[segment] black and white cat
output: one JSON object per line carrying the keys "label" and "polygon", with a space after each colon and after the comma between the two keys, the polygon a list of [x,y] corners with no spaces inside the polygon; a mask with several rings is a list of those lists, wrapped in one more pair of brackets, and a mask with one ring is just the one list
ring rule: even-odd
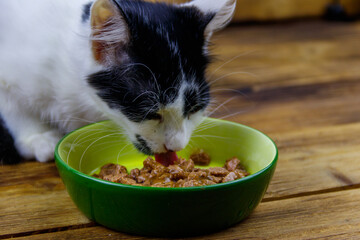
{"label": "black and white cat", "polygon": [[151,3],[137,0],[48,0],[10,0],[0,2],[0,159],[9,162],[18,160],[20,156],[24,158],[34,158],[42,162],[52,159],[55,146],[63,134],[89,123],[110,118],[124,129],[128,137],[140,151],[149,154],[180,150],[186,146],[195,127],[201,122],[210,97],[208,85],[205,80],[205,72],[209,59],[207,51],[207,45],[212,33],[224,27],[231,19],[234,12],[236,0],[197,0],[181,5],[169,5],[161,3]]}

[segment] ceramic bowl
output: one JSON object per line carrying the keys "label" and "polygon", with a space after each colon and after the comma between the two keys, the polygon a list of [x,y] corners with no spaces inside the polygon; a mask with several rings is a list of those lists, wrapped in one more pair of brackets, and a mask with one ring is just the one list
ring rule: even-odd
{"label": "ceramic bowl", "polygon": [[161,188],[133,186],[110,182],[91,177],[104,165],[108,163],[116,163],[126,166],[128,170],[135,168],[141,168],[146,156],[139,153],[120,132],[115,124],[109,121],[96,123],[77,130],[64,137],[57,146],[55,153],[55,160],[61,177],[71,198],[77,206],[89,219],[114,230],[137,235],[164,237],[180,237],[206,234],[224,229],[238,223],[249,215],[261,201],[275,170],[278,155],[276,145],[269,137],[254,129],[237,123],[207,118],[194,133],[189,145],[177,155],[187,158],[194,150],[203,149],[212,157],[211,166],[223,166],[226,160],[234,156],[238,157],[251,175],[235,181],[202,187],[172,188]]}

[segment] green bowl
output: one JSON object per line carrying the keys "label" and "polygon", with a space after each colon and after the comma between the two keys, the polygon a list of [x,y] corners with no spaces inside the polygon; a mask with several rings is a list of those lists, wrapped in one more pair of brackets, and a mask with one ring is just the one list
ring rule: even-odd
{"label": "green bowl", "polygon": [[180,237],[206,234],[227,228],[239,222],[248,216],[260,202],[267,188],[275,169],[277,160],[277,148],[273,141],[261,132],[246,126],[231,122],[207,118],[194,133],[189,146],[178,154],[186,159],[194,150],[203,149],[212,157],[211,166],[223,166],[226,159],[237,156],[251,175],[241,179],[226,183],[201,187],[173,188],[159,188],[132,186],[109,182],[92,177],[105,163],[117,163],[125,166],[129,169],[142,167],[142,163],[146,156],[138,153],[120,132],[113,122],[108,121],[97,123],[84,127],[69,134],[60,141],[55,152],[55,160],[61,177],[71,198],[80,210],[90,219],[111,229],[132,234],[163,237]]}

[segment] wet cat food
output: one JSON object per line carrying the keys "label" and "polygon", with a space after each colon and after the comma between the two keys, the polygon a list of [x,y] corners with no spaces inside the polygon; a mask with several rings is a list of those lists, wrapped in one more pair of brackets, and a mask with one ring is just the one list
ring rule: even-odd
{"label": "wet cat food", "polygon": [[[249,174],[241,164],[239,159],[233,158],[226,161],[224,167],[212,167],[205,169],[196,168],[194,162],[201,163],[198,165],[210,164],[210,156],[203,152],[191,155],[190,159],[186,160],[182,158],[178,158],[173,165],[165,166],[149,157],[143,162],[143,168],[141,169],[136,168],[131,170],[129,174],[124,166],[113,164],[107,164],[101,168],[100,174],[94,176],[94,177],[113,182],[131,185],[141,186],[162,187],[189,187],[210,185],[227,182],[242,178],[249,175]],[[192,157],[196,156],[194,161]]]}
{"label": "wet cat food", "polygon": [[191,156],[190,154],[190,159],[197,165],[201,166],[205,166],[209,165],[211,160],[210,156],[206,153],[205,153],[203,149],[201,149],[196,152],[194,152]]}

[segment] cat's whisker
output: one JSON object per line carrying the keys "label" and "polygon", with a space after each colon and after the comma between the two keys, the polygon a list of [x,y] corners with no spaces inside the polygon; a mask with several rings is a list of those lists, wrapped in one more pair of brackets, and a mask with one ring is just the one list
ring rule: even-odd
{"label": "cat's whisker", "polygon": [[194,138],[200,137],[203,138],[214,138],[228,141],[229,140],[234,140],[238,138],[232,137],[226,137],[214,135],[195,135]]}
{"label": "cat's whisker", "polygon": [[[106,141],[97,145],[97,150],[93,151],[92,154],[95,154],[99,152],[103,151],[107,149],[112,148],[119,145],[119,141]],[[84,144],[90,140],[92,141],[96,140],[95,141],[99,138],[90,138],[92,139],[87,139],[87,140],[76,145],[80,145]],[[105,147],[101,147],[104,145],[105,145]],[[127,145],[129,145],[128,143]],[[68,163],[68,160],[67,161]]]}
{"label": "cat's whisker", "polygon": [[205,118],[203,118],[203,121],[196,127],[194,131],[198,131],[196,130],[201,129],[207,126],[218,125],[219,123],[215,121],[204,122]]}
{"label": "cat's whisker", "polygon": [[166,89],[163,94],[164,95],[166,96],[168,91],[174,89],[175,90],[179,90],[175,87],[170,87]]}
{"label": "cat's whisker", "polygon": [[146,65],[142,63],[133,63],[133,65],[137,65],[145,67],[148,71],[149,69],[150,74],[151,73],[156,85],[158,91],[160,92],[160,89],[158,81],[153,71]]}
{"label": "cat's whisker", "polygon": [[224,137],[215,135],[199,134],[195,134],[194,137],[194,138],[201,137],[208,137],[222,139],[230,139],[228,137]]}
{"label": "cat's whisker", "polygon": [[[52,125],[60,123],[66,123],[64,126],[68,125],[70,123],[79,123],[78,126],[79,124],[78,128],[86,125],[96,123],[93,121],[91,121],[87,119],[78,117],[69,117],[64,119],[63,119],[44,121],[43,119],[42,123]],[[106,122],[101,121],[97,123],[99,126],[103,126],[104,128],[104,130],[113,130],[108,126],[107,126]],[[74,130],[72,127],[71,130]]]}
{"label": "cat's whisker", "polygon": [[[95,130],[88,130],[88,132],[84,132],[78,135],[72,143],[71,142],[70,148],[67,155],[66,162],[69,163],[70,154],[71,154],[75,147],[79,145],[78,142],[79,142],[79,138],[85,134],[92,131],[97,131]],[[101,131],[99,130],[94,134],[96,134]]]}
{"label": "cat's whisker", "polygon": [[[209,112],[209,110],[214,108],[215,107],[219,104],[219,102],[214,96],[209,103],[206,109],[205,108],[205,113]],[[204,115],[207,116],[207,114]]]}
{"label": "cat's whisker", "polygon": [[235,75],[239,75],[241,74],[250,76],[256,78],[257,78],[259,77],[255,74],[249,72],[239,71],[237,72],[232,72],[224,75],[215,79],[210,81],[208,84],[212,86],[217,82],[218,82],[218,81],[230,76]]}
{"label": "cat's whisker", "polygon": [[[84,120],[75,119],[69,120],[71,119],[60,119],[58,120],[53,120],[45,121],[41,121],[42,124],[52,124],[56,123],[69,122],[84,122]],[[89,121],[87,119],[86,123],[90,124],[95,122]]]}
{"label": "cat's whisker", "polygon": [[241,57],[251,54],[257,51],[258,50],[251,50],[253,51],[248,51],[235,56],[232,58],[228,60],[221,65],[217,68],[211,73],[210,74],[208,78],[210,79],[214,74],[226,65]]}
{"label": "cat's whisker", "polygon": [[222,107],[226,106],[225,105],[233,100],[239,96],[235,96],[233,97],[232,97],[221,104],[211,111],[208,115],[209,116],[211,116],[213,114]]}
{"label": "cat's whisker", "polygon": [[224,92],[229,91],[227,92],[232,92],[240,94],[246,97],[247,97],[247,94],[245,94],[240,90],[228,88],[218,88],[210,90],[210,93]]}
{"label": "cat's whisker", "polygon": [[94,144],[103,139],[117,134],[119,133],[111,133],[113,134],[109,134],[101,137],[95,140],[90,144],[87,147],[82,154],[79,161],[79,171],[82,171],[82,162],[84,157],[86,153]]}
{"label": "cat's whisker", "polygon": [[222,117],[217,118],[219,119],[226,119],[231,117],[236,116],[245,112],[250,111],[248,110],[240,110],[242,111],[238,111],[227,115]]}
{"label": "cat's whisker", "polygon": [[214,127],[219,125],[219,123],[215,123],[213,124],[205,125],[195,129],[194,132],[195,133],[201,132]]}
{"label": "cat's whisker", "polygon": [[148,94],[149,93],[155,95],[156,95],[157,98],[157,94],[155,92],[151,91],[146,91],[140,94],[135,98],[133,99],[133,103],[134,102],[142,96]]}
{"label": "cat's whisker", "polygon": [[211,141],[210,140],[205,137],[204,137],[200,135],[195,135],[194,134],[193,139],[200,138],[202,138],[208,142],[210,145]]}
{"label": "cat's whisker", "polygon": [[[210,86],[214,86],[215,82],[216,82],[224,77],[220,77],[220,79],[218,79],[212,80],[213,77],[215,73],[219,70],[224,66],[229,63],[233,61],[239,57],[243,56],[249,53],[249,54],[257,51],[255,49],[254,51],[250,51],[246,53],[242,54],[238,54],[240,55],[234,57],[223,64],[207,76],[208,81],[206,81],[200,84],[199,88],[202,90],[210,85]],[[238,73],[253,75],[255,75],[249,72],[240,71],[242,72],[235,72]],[[255,77],[257,77],[256,74]]]}
{"label": "cat's whisker", "polygon": [[[92,136],[96,135],[101,132],[102,132],[103,129],[91,129],[86,131],[85,131],[77,136],[72,143],[68,152],[66,160],[67,164],[69,162],[69,158],[71,153],[74,149],[76,147],[89,141],[93,141],[91,140],[96,139],[98,138],[89,138]],[[83,135],[88,134],[91,132],[95,132],[91,134],[86,136],[85,138],[81,138]],[[115,132],[110,132],[116,134],[122,134],[123,136],[123,133]]]}
{"label": "cat's whisker", "polygon": [[[78,141],[76,144],[88,144],[86,143],[93,141],[91,140],[99,138],[97,135],[96,137],[97,133],[91,135],[96,135],[92,138],[88,138],[90,137],[90,135]],[[122,137],[124,136],[124,134],[120,132],[110,132],[107,134],[115,134]],[[98,145],[100,146],[103,144]],[[102,133],[101,137],[103,135]]]}
{"label": "cat's whisker", "polygon": [[193,143],[193,139],[192,141],[191,138],[187,146],[187,147],[191,147],[190,148],[194,149],[196,145],[194,141]]}
{"label": "cat's whisker", "polygon": [[[67,121],[67,119],[71,119],[76,117],[72,116],[67,116],[66,118],[62,119],[55,119],[57,120],[50,118],[52,117],[44,117],[42,120],[41,118],[42,123],[50,123],[60,121]],[[73,111],[72,110],[71,115],[81,115],[79,114],[84,112],[84,110],[82,109],[79,108],[81,107],[77,107],[81,110],[77,111]],[[85,121],[90,121],[87,119],[82,119],[77,117],[77,118]],[[47,121],[44,120],[48,118],[52,119],[51,120]]]}
{"label": "cat's whisker", "polygon": [[120,159],[121,158],[127,155],[131,154],[131,151],[125,151],[124,153],[119,155],[119,161]]}
{"label": "cat's whisker", "polygon": [[113,141],[104,142],[102,143],[97,145],[97,146],[99,149],[94,151],[93,153],[95,153],[103,151],[107,149],[114,148],[112,147],[118,146],[120,145],[120,141],[119,140],[115,140]]}
{"label": "cat's whisker", "polygon": [[[96,147],[98,148],[94,151],[92,151],[92,154],[96,154],[100,152],[102,152],[108,149],[115,148],[113,147],[119,146],[119,141],[108,141],[110,142],[105,142],[101,144],[98,144]],[[101,160],[100,158],[99,160]]]}
{"label": "cat's whisker", "polygon": [[142,124],[146,119],[146,118],[148,115],[150,113],[155,109],[159,107],[156,105],[155,105],[151,107],[144,116],[141,121]]}
{"label": "cat's whisker", "polygon": [[[79,146],[86,145],[90,142],[92,142],[92,141],[97,139],[101,137],[95,136],[98,134],[96,133],[94,134],[90,134],[92,135],[96,135],[92,137],[90,137],[90,135],[87,136],[83,138],[78,140],[77,142],[73,142],[72,145],[77,147]],[[106,142],[98,144],[98,146],[106,145],[108,142],[110,143],[114,142],[118,142],[120,140],[112,141],[108,140],[110,141]],[[112,133],[110,134],[115,134],[121,137],[124,136],[120,133],[114,132],[116,133]]]}
{"label": "cat's whisker", "polygon": [[121,155],[122,152],[130,145],[132,144],[130,143],[129,143],[125,145],[119,152],[117,156],[117,160],[116,161],[118,165],[119,163],[120,157],[124,155]]}

